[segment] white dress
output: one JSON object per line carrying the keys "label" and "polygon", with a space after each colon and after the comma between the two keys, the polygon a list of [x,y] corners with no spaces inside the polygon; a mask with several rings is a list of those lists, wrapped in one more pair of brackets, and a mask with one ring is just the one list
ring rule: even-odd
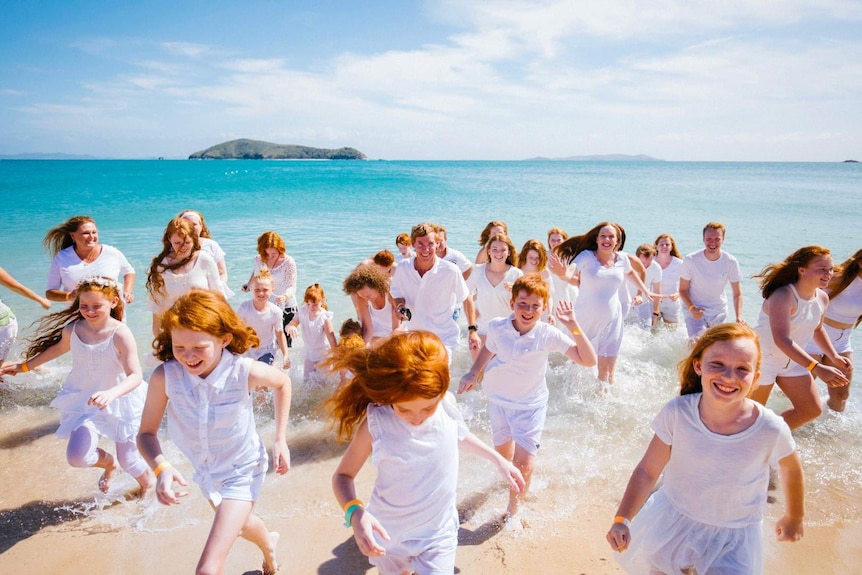
{"label": "white dress", "polygon": [[167,410],[167,427],[170,438],[190,461],[195,471],[193,479],[212,503],[217,506],[223,498],[253,501],[258,498],[268,465],[268,456],[262,440],[256,431],[251,394],[248,389],[249,369],[254,360],[241,357],[224,350],[218,364],[206,378],[190,375],[175,359],[164,363],[165,392],[168,398]]}
{"label": "white dress", "polygon": [[761,525],[766,506],[770,467],[776,469],[781,459],[793,453],[795,445],[789,428],[783,419],[759,404],[752,402],[759,413],[757,419],[748,429],[730,436],[711,432],[701,420],[698,408],[702,393],[674,397],[652,421],[652,427],[659,440],[673,448],[663,476],[663,483],[631,521],[631,545],[624,552],[614,554],[627,573],[640,574],[657,572],[670,574],[681,573],[683,568],[693,567],[698,574],[712,573],[748,575],[763,573]]}
{"label": "white dress", "polygon": [[511,284],[524,274],[520,269],[514,266],[510,266],[497,286],[491,284],[486,275],[487,264],[480,264],[475,266],[474,270],[466,281],[468,288],[475,296],[475,306],[478,318],[476,322],[479,335],[486,335],[489,322],[496,318],[509,316],[511,312]]}
{"label": "white dress", "polygon": [[[675,256],[671,256],[671,260],[666,268],[662,268],[661,291],[662,295],[669,295],[679,292],[679,279],[683,261]],[[680,309],[679,298],[675,301],[669,298],[662,298],[660,305],[660,312],[665,316],[668,321],[674,322],[678,321]]]}
{"label": "white dress", "polygon": [[300,324],[303,343],[303,354],[305,362],[305,371],[314,370],[314,366],[324,359],[331,346],[330,342],[324,330],[324,325],[327,320],[331,321],[334,316],[333,312],[326,310],[322,310],[315,319],[310,319],[308,311],[308,307],[304,305],[298,309],[297,316]]}
{"label": "white dress", "polygon": [[148,310],[155,314],[165,313],[179,297],[194,288],[206,289],[223,293],[217,267],[210,255],[200,250],[191,269],[184,273],[176,273],[172,271],[166,271],[161,274],[164,282],[163,292],[158,294],[150,293],[148,298],[147,305]]}
{"label": "white dress", "polygon": [[282,311],[276,304],[267,301],[263,311],[258,311],[254,306],[253,300],[245,300],[237,309],[237,315],[250,326],[254,329],[260,341],[258,346],[248,350],[243,356],[255,359],[267,354],[275,355],[278,348],[277,343],[276,332],[282,330]]}
{"label": "white dress", "polygon": [[611,357],[618,355],[623,335],[623,324],[622,307],[619,296],[619,290],[631,269],[628,257],[621,253],[615,254],[614,266],[604,267],[599,263],[594,252],[589,249],[578,254],[573,262],[580,274],[580,290],[575,305],[575,313],[584,334],[590,341],[598,355]]}
{"label": "white dress", "polygon": [[127,377],[114,344],[114,336],[118,327],[103,341],[93,344],[83,343],[76,333],[77,322],[73,326],[70,342],[72,368],[51,406],[60,410],[60,425],[56,432],[59,437],[66,437],[86,422],[92,422],[99,434],[115,442],[135,442],[138,431],[148,386],[146,382],[111,402],[102,410],[86,403],[95,392],[114,387]]}
{"label": "white dress", "polygon": [[447,392],[435,413],[419,426],[411,425],[397,416],[390,405],[369,405],[367,412],[368,428],[372,438],[371,462],[377,469],[377,476],[367,509],[379,520],[390,536],[390,542],[377,537],[378,543],[388,550],[396,547],[408,550],[412,557],[436,545],[457,545],[458,521],[456,502],[459,456],[459,443],[468,433],[453,396]]}

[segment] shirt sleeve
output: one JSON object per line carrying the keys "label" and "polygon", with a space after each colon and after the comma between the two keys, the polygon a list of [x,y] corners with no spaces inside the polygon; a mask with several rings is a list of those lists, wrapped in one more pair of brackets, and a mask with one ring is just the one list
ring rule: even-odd
{"label": "shirt sleeve", "polygon": [[667,403],[660,411],[653,420],[651,424],[652,429],[660,440],[667,445],[673,445],[673,438],[678,398]]}
{"label": "shirt sleeve", "polygon": [[60,273],[60,265],[58,260],[59,254],[58,254],[52,259],[46,284],[46,291],[51,290],[58,290],[62,288],[62,281]]}
{"label": "shirt sleeve", "polygon": [[455,398],[452,393],[447,391],[444,396],[441,402],[441,408],[445,411],[447,415],[457,423],[458,427],[458,440],[461,441],[470,433],[468,428],[459,409]]}
{"label": "shirt sleeve", "polygon": [[135,274],[135,270],[126,257],[121,251],[115,248],[112,248],[116,255],[119,266],[119,273],[118,280],[122,281],[125,276],[129,274]]}
{"label": "shirt sleeve", "polygon": [[741,278],[741,273],[740,266],[738,260],[734,257],[730,257],[731,263],[728,275],[728,280],[732,283],[736,283],[740,282]]}

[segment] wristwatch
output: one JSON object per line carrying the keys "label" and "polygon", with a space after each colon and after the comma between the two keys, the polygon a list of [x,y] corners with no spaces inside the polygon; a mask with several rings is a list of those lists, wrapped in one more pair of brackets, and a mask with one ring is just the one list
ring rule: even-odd
{"label": "wristwatch", "polygon": [[468,325],[467,329],[471,332],[474,331],[478,331],[478,326],[474,324],[470,324],[472,325]]}

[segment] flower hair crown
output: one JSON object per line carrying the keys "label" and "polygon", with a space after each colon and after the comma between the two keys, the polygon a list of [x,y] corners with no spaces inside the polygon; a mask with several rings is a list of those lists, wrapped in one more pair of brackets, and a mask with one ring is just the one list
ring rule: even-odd
{"label": "flower hair crown", "polygon": [[118,283],[114,280],[108,277],[102,276],[92,276],[81,280],[78,284],[78,289],[85,285],[93,285],[110,288],[119,289]]}

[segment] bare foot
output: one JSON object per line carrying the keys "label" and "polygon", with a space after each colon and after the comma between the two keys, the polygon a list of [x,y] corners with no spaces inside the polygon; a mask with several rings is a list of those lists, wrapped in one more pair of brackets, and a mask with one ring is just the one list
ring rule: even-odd
{"label": "bare foot", "polygon": [[262,568],[262,575],[273,575],[279,571],[279,567],[276,558],[276,549],[280,536],[278,532],[274,531],[270,533],[270,545],[268,549],[264,551],[264,560]]}
{"label": "bare foot", "polygon": [[99,490],[103,493],[107,493],[110,488],[110,484],[113,473],[116,471],[117,467],[116,463],[112,461],[111,466],[106,468],[103,473],[98,482],[98,486]]}
{"label": "bare foot", "polygon": [[155,485],[155,477],[152,471],[148,467],[145,472],[135,478],[138,483],[140,487],[140,491],[138,497],[142,499],[146,494],[149,489]]}

